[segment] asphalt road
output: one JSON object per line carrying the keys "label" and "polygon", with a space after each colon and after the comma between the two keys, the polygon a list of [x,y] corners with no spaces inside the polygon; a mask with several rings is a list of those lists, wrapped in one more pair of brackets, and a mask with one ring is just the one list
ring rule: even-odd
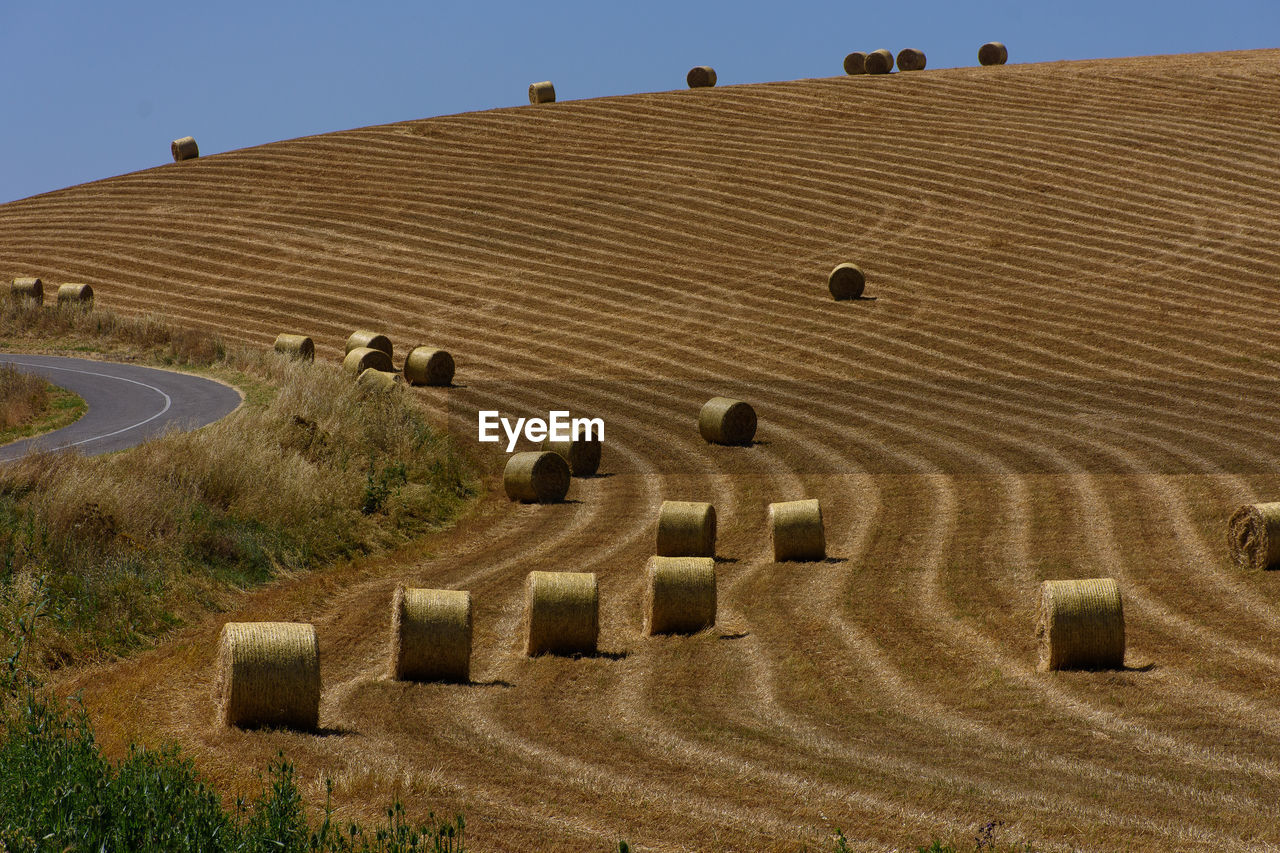
{"label": "asphalt road", "polygon": [[78,421],[58,430],[0,447],[0,462],[16,459],[33,447],[50,450],[74,448],[89,456],[132,447],[171,428],[194,429],[220,419],[240,405],[241,397],[234,388],[197,376],[134,365],[65,357],[15,354],[0,354],[0,364],[11,364],[22,371],[40,375],[52,383],[80,395],[88,405],[87,413]]}

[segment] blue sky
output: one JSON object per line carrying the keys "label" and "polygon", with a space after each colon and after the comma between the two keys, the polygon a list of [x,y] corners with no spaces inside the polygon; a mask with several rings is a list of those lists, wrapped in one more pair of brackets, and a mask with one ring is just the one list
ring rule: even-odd
{"label": "blue sky", "polygon": [[205,154],[353,127],[527,103],[527,83],[551,78],[560,100],[681,88],[689,66],[707,64],[717,69],[720,85],[839,75],[843,56],[853,50],[921,48],[932,68],[976,64],[976,48],[987,40],[1007,43],[1012,63],[1280,46],[1280,3],[1275,0],[1110,0],[974,0],[802,2],[754,4],[701,0],[646,2],[389,2],[202,0],[191,2],[0,0],[0,116],[0,203],[168,162],[170,139],[193,134]]}

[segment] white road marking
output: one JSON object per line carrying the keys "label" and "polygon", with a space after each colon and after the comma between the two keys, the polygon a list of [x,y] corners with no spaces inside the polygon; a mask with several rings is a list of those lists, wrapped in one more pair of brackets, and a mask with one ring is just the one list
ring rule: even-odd
{"label": "white road marking", "polygon": [[95,376],[130,383],[151,389],[161,395],[164,399],[164,406],[160,411],[143,420],[132,425],[99,435],[48,449],[54,451],[76,446],[111,437],[140,427],[162,416],[171,408],[172,402],[170,396],[156,386],[140,381],[98,372],[74,368],[61,367],[1,359],[5,363],[37,369],[45,369],[58,370],[90,376]]}

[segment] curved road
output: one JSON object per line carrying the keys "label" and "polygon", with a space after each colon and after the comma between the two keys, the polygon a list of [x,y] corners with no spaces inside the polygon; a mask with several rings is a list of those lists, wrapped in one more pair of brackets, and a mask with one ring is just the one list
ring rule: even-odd
{"label": "curved road", "polygon": [[239,406],[242,398],[236,389],[202,377],[142,366],[68,357],[15,354],[0,354],[0,362],[42,377],[83,397],[89,409],[78,421],[64,428],[0,447],[0,463],[18,458],[33,448],[52,450],[75,448],[89,456],[132,447],[173,427],[192,430],[224,417]]}

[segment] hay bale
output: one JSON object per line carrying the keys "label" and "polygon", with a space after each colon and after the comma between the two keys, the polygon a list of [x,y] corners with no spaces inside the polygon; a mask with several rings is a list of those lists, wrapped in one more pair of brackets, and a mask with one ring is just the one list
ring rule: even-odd
{"label": "hay bale", "polygon": [[752,444],[757,427],[757,417],[753,408],[745,402],[723,397],[714,397],[704,404],[699,413],[698,424],[700,434],[707,442],[725,445],[748,446]]}
{"label": "hay bale", "polygon": [[397,372],[380,370],[375,368],[369,368],[360,372],[357,378],[357,384],[361,391],[367,394],[373,394],[393,391],[404,386],[404,380],[401,374]]}
{"label": "hay bale", "polygon": [[595,574],[586,573],[533,571],[529,573],[526,584],[525,626],[526,630],[526,655],[533,656],[546,653],[559,654],[593,654],[597,651],[598,633],[598,586]]}
{"label": "hay bale", "polygon": [[594,475],[599,467],[602,449],[602,442],[595,439],[583,439],[563,441],[554,441],[548,438],[542,444],[542,450],[553,452],[563,457],[568,464],[572,476],[580,477]]}
{"label": "hay bale", "polygon": [[11,296],[14,301],[30,300],[38,304],[43,304],[44,291],[42,279],[31,277],[21,277],[13,279],[11,287]]}
{"label": "hay bale", "polygon": [[274,350],[291,358],[309,361],[313,361],[315,352],[313,339],[308,336],[294,334],[282,333],[277,336],[274,343]]}
{"label": "hay bale", "polygon": [[347,352],[342,367],[345,372],[357,378],[366,370],[373,369],[390,372],[394,372],[391,357],[382,350],[365,347],[358,347]]}
{"label": "hay bale", "polygon": [[544,81],[530,84],[528,92],[529,96],[529,100],[531,104],[551,103],[556,101],[556,97],[554,87],[551,81]]}
{"label": "hay bale", "polygon": [[1228,524],[1228,549],[1232,559],[1237,565],[1245,568],[1262,570],[1280,563],[1280,501],[1241,506],[1231,517]]}
{"label": "hay bale", "polygon": [[503,481],[505,491],[510,500],[528,503],[555,503],[563,500],[569,489],[571,474],[568,462],[557,453],[546,451],[527,451],[511,455],[504,469]]}
{"label": "hay bale", "polygon": [[400,584],[393,595],[390,662],[390,677],[397,680],[469,682],[472,645],[472,605],[470,591],[408,588]]}
{"label": "hay bale", "polygon": [[1006,46],[1002,43],[998,42],[989,42],[980,47],[978,53],[978,60],[982,66],[1002,65],[1006,63],[1008,58],[1008,54]]}
{"label": "hay bale", "polygon": [[370,348],[384,352],[389,358],[393,357],[392,343],[386,335],[366,330],[357,330],[350,335],[345,346],[345,352],[349,353],[355,349],[362,348]]}
{"label": "hay bale", "polygon": [[715,70],[708,66],[697,66],[689,70],[687,77],[687,84],[689,88],[712,87],[716,85],[717,78]]}
{"label": "hay bale", "polygon": [[64,283],[57,289],[56,300],[58,305],[81,307],[87,308],[92,305],[94,298],[94,292],[91,285],[83,283]]}
{"label": "hay bale", "polygon": [[657,532],[656,555],[667,557],[715,557],[717,522],[715,508],[711,503],[676,501],[664,501],[660,508]]}
{"label": "hay bale", "polygon": [[713,558],[653,556],[649,560],[646,567],[647,580],[644,601],[644,633],[649,635],[672,633],[694,633],[712,627],[715,623],[717,606],[715,564]]}
{"label": "hay bale", "polygon": [[796,500],[769,504],[769,515],[773,541],[775,562],[821,560],[825,558],[825,537],[823,521],[819,499]]}
{"label": "hay bale", "polygon": [[867,54],[861,51],[856,51],[848,54],[844,59],[843,66],[845,73],[849,75],[862,75],[866,73],[865,65]]}
{"label": "hay bale", "polygon": [[189,136],[174,140],[171,142],[171,150],[173,158],[175,162],[198,158],[199,154],[198,146],[193,137]]}
{"label": "hay bale", "polygon": [[404,376],[409,385],[446,386],[451,385],[455,370],[455,364],[451,354],[446,351],[423,346],[419,346],[411,349],[405,361]]}
{"label": "hay bale", "polygon": [[1080,580],[1045,581],[1042,585],[1037,610],[1038,670],[1043,671],[1066,669],[1106,669],[1123,667],[1125,648],[1124,618],[1121,595],[1117,582],[1110,578]]}
{"label": "hay bale", "polygon": [[311,624],[274,622],[241,623],[229,622],[222,629],[218,659],[217,690],[219,717],[224,724],[243,727],[264,726],[283,726],[303,730],[313,730],[317,727],[321,687],[318,644],[315,629]]}
{"label": "hay bale", "polygon": [[865,274],[857,265],[850,263],[840,263],[829,274],[829,290],[833,298],[837,300],[859,299],[865,290]]}
{"label": "hay bale", "polygon": [[897,56],[897,66],[900,71],[915,71],[924,70],[926,66],[926,57],[923,51],[917,49],[907,48],[900,51]]}
{"label": "hay bale", "polygon": [[872,52],[866,56],[864,66],[867,74],[888,74],[893,70],[894,64],[894,56],[888,49],[881,49]]}

